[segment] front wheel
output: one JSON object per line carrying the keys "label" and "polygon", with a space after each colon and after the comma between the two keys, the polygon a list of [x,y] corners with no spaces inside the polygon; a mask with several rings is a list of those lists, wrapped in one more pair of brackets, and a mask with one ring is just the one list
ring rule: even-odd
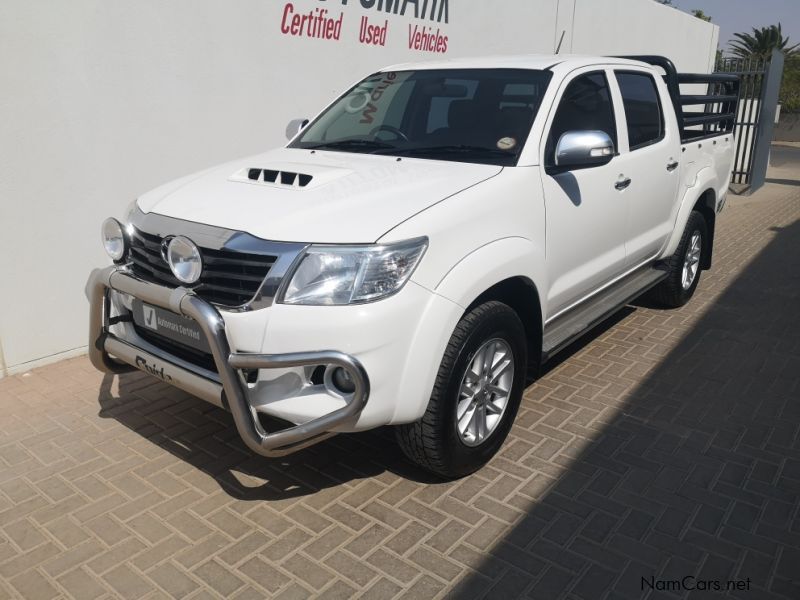
{"label": "front wheel", "polygon": [[650,291],[649,297],[658,304],[668,308],[675,308],[685,305],[694,294],[700,279],[702,257],[707,243],[707,227],[703,215],[697,211],[692,211],[676,251],[666,262],[668,277]]}
{"label": "front wheel", "polygon": [[490,301],[470,310],[458,323],[444,354],[427,410],[419,421],[396,428],[397,438],[405,454],[422,468],[448,478],[462,477],[482,467],[499,449],[507,436],[518,410],[524,388],[527,347],[523,324],[511,307],[496,301]]}

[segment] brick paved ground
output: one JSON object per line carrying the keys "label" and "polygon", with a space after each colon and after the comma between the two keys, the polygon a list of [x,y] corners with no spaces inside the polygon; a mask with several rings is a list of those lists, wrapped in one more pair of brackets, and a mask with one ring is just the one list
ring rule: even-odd
{"label": "brick paved ground", "polygon": [[738,598],[800,598],[800,266],[800,187],[773,184],[752,199],[733,199],[720,221],[715,269],[703,277],[697,298],[683,310],[666,312],[636,306],[569,352],[527,391],[518,421],[500,456],[478,474],[454,483],[434,483],[403,461],[386,432],[342,436],[287,459],[267,460],[249,454],[238,439],[227,414],[139,374],[112,380],[93,371],[84,357],[0,380],[0,596],[35,598],[277,597],[428,597],[640,598],[642,577],[673,579],[693,574],[702,579],[751,578],[752,591],[731,594]]}

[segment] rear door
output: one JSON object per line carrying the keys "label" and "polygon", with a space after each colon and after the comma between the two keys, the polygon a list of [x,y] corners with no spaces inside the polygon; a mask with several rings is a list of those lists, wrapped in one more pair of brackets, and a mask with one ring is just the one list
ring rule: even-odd
{"label": "rear door", "polygon": [[554,109],[548,117],[541,149],[542,179],[546,210],[546,247],[549,282],[546,318],[550,318],[580,301],[622,273],[625,266],[625,241],[627,229],[627,204],[622,194],[615,188],[620,172],[616,156],[608,164],[559,172],[554,167],[555,148],[560,136],[569,131],[601,130],[607,133],[616,144],[618,134],[609,82],[609,72],[602,68],[593,67],[574,71],[561,85]]}
{"label": "rear door", "polygon": [[628,218],[626,236],[626,267],[632,268],[656,257],[672,233],[680,178],[681,145],[677,124],[670,104],[664,105],[663,98],[670,102],[663,82],[657,81],[652,72],[631,67],[615,69],[612,84],[613,92],[623,110],[620,119],[620,155],[617,159],[620,169],[631,182],[623,194],[628,204]]}

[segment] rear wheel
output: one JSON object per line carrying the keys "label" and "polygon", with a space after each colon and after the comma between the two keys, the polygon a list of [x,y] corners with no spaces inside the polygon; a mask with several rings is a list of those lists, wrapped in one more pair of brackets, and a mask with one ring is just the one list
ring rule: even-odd
{"label": "rear wheel", "polygon": [[685,305],[693,295],[699,282],[701,271],[701,261],[707,239],[707,228],[705,220],[701,213],[693,210],[689,218],[675,254],[666,261],[668,277],[650,291],[649,298],[661,305],[670,308],[676,308]]}
{"label": "rear wheel", "polygon": [[424,469],[448,478],[464,476],[482,467],[499,449],[507,436],[516,415],[524,388],[527,347],[523,324],[511,307],[496,301],[490,301],[471,310],[458,323],[445,352],[426,413],[418,422],[396,427],[397,438],[405,454]]}

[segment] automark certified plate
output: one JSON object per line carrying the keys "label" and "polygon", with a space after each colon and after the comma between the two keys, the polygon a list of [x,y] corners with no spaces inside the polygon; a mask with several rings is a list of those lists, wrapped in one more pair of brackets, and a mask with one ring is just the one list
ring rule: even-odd
{"label": "automark certified plate", "polygon": [[132,306],[133,319],[137,326],[173,341],[204,352],[211,353],[210,347],[205,336],[197,323],[193,320],[160,308],[146,304],[135,298]]}

